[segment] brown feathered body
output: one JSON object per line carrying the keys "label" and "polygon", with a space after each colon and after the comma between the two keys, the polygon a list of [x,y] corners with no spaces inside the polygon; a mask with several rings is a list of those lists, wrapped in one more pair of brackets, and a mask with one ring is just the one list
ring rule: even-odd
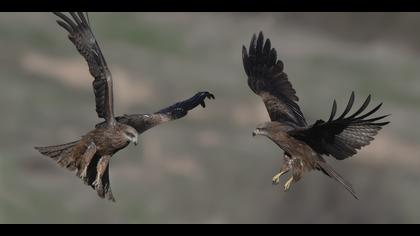
{"label": "brown feathered body", "polygon": [[[271,140],[281,148],[284,152],[284,161],[280,171],[281,175],[280,176],[290,171],[292,176],[290,184],[298,182],[304,175],[304,173],[314,170],[320,171],[339,182],[356,198],[358,198],[350,183],[347,181],[330,166],[328,164],[324,158],[305,142],[291,135],[292,131],[296,130],[295,127],[279,122],[267,122],[262,124],[254,131],[253,135],[260,135],[265,136]],[[277,184],[279,180],[277,175],[276,178],[272,180]]]}
{"label": "brown feathered body", "polygon": [[78,141],[73,142],[61,145],[42,147],[36,147],[42,154],[48,156],[56,161],[59,165],[72,171],[76,171],[76,175],[82,179],[85,183],[95,189],[100,197],[108,197],[108,199],[115,201],[110,187],[109,176],[109,163],[110,159],[115,153],[124,148],[131,142],[137,143],[137,132],[134,128],[117,122],[115,126],[107,127],[99,127],[91,131],[85,135]]}
{"label": "brown feathered body", "polygon": [[127,130],[131,130],[132,128],[128,126],[123,124],[117,123],[117,125],[109,128],[105,128],[101,127],[95,129],[91,131],[84,136],[82,138],[79,145],[83,145],[93,143],[95,144],[97,149],[96,153],[101,156],[107,155],[111,156],[120,150],[126,147],[130,142],[126,134]]}
{"label": "brown feathered body", "polygon": [[95,97],[96,111],[99,118],[104,118],[103,122],[96,125],[95,129],[86,134],[78,141],[60,145],[44,147],[36,147],[41,153],[54,159],[59,165],[71,170],[77,170],[77,176],[83,179],[85,183],[91,186],[95,189],[100,197],[109,199],[115,201],[111,191],[109,179],[109,165],[110,159],[115,153],[124,148],[131,142],[137,144],[139,134],[157,125],[186,116],[189,111],[200,105],[205,107],[205,98],[214,99],[214,95],[208,92],[200,92],[190,98],[160,110],[152,114],[137,114],[115,117],[114,113],[113,88],[113,79],[102,52],[90,26],[89,19],[86,15],[81,12],[70,12],[71,17],[59,12],[55,13],[60,19],[56,22],[68,32],[68,37],[74,45],[79,53],[83,56],[89,68],[90,73],[94,79],[92,84]]}
{"label": "brown feathered body", "polygon": [[336,119],[337,106],[334,100],[332,110],[328,121],[318,120],[312,125],[308,124],[298,104],[298,97],[284,70],[284,63],[277,58],[277,51],[272,47],[269,39],[265,40],[261,31],[257,37],[254,33],[248,51],[244,45],[242,53],[244,69],[248,77],[248,85],[253,92],[261,97],[265,105],[271,121],[263,123],[254,131],[254,135],[262,135],[268,137],[284,151],[284,162],[278,174],[273,177],[273,183],[278,184],[281,176],[291,171],[293,176],[284,185],[286,190],[303,177],[304,173],[313,170],[318,170],[341,183],[353,196],[358,198],[351,185],[340,176],[325,160],[322,155],[331,156],[339,160],[343,160],[354,155],[363,147],[370,144],[381,128],[389,123],[380,121],[387,116],[369,117],[381,108],[382,103],[371,110],[363,114],[370,102],[371,98],[370,94],[360,108],[352,114],[348,115],[353,106],[355,98],[354,93],[351,94],[348,104],[341,115]]}

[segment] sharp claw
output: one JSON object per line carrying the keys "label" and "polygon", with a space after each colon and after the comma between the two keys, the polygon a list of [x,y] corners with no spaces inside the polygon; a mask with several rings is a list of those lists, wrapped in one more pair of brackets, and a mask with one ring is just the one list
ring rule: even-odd
{"label": "sharp claw", "polygon": [[275,185],[279,184],[280,180],[280,178],[279,174],[275,176],[274,176],[272,180],[272,184]]}
{"label": "sharp claw", "polygon": [[284,187],[284,191],[288,191],[290,189],[292,181],[293,181],[293,177],[292,177],[285,183]]}
{"label": "sharp claw", "polygon": [[288,170],[284,170],[282,171],[274,176],[273,175],[272,181],[273,185],[275,185],[279,184],[280,180],[280,177],[286,173],[288,172]]}

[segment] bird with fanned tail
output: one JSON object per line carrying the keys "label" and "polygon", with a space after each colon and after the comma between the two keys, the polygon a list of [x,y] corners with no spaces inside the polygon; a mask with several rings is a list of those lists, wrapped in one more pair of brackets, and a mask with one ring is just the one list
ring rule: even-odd
{"label": "bird with fanned tail", "polygon": [[214,95],[208,92],[200,92],[189,99],[180,102],[151,114],[136,114],[114,117],[113,94],[113,82],[111,74],[97,41],[91,29],[89,21],[88,15],[80,12],[70,12],[70,17],[62,13],[53,13],[61,19],[56,22],[68,32],[68,38],[76,47],[78,51],[85,59],[88,65],[90,73],[94,79],[92,84],[96,103],[96,111],[99,118],[104,118],[105,121],[96,125],[94,130],[89,132],[76,141],[60,145],[41,147],[34,147],[41,153],[55,160],[59,165],[72,171],[76,171],[76,175],[84,181],[84,183],[96,190],[99,197],[115,201],[114,197],[111,190],[109,176],[109,164],[112,156],[117,152],[132,143],[137,145],[139,135],[149,129],[157,125],[184,117],[191,110],[200,105],[205,108],[205,99],[215,99]]}

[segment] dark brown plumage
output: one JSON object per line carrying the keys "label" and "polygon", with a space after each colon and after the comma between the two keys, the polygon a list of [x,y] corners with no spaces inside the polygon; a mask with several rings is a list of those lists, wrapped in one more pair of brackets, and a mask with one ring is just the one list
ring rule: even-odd
{"label": "dark brown plumage", "polygon": [[113,126],[106,126],[94,129],[77,141],[62,145],[43,147],[36,147],[42,154],[50,157],[56,161],[61,166],[73,171],[77,170],[76,175],[82,179],[84,183],[90,186],[97,191],[98,195],[102,198],[106,197],[110,200],[115,201],[111,190],[109,178],[109,163],[110,159],[115,153],[124,148],[132,141],[137,146],[138,134],[134,128],[124,124],[117,123]]}
{"label": "dark brown plumage", "polygon": [[90,73],[94,78],[92,83],[95,97],[96,107],[96,111],[99,118],[104,118],[105,121],[96,125],[95,129],[86,134],[79,140],[69,143],[60,145],[44,147],[34,147],[41,153],[54,159],[59,165],[72,171],[76,171],[76,175],[82,179],[85,183],[95,189],[100,197],[115,201],[111,190],[109,178],[109,165],[110,159],[115,153],[124,148],[131,142],[137,145],[138,139],[138,135],[151,128],[162,123],[181,118],[187,115],[188,111],[193,109],[199,105],[205,107],[205,98],[214,99],[214,95],[208,92],[200,92],[191,98],[168,107],[152,114],[144,114],[126,115],[115,118],[113,108],[113,92],[112,77],[100,48],[91,29],[87,15],[80,13],[70,12],[71,18],[62,13],[53,13],[61,19],[56,22],[69,33],[68,37],[76,47],[78,51],[85,59],[88,65]]}
{"label": "dark brown plumage", "polygon": [[[183,101],[174,104],[166,108],[160,110],[154,113],[148,114],[133,114],[116,117],[117,122],[125,124],[135,128],[139,134],[140,134],[157,125],[171,121],[179,119],[186,116],[189,111],[200,105],[205,108],[205,99],[215,99],[214,95],[208,92],[198,92],[192,97]],[[96,127],[104,127],[107,122],[103,122],[96,125]]]}
{"label": "dark brown plumage", "polygon": [[347,116],[354,104],[354,93],[352,93],[347,106],[342,114],[338,118],[334,119],[337,109],[335,99],[329,121],[318,120],[312,125],[308,125],[297,103],[298,98],[284,70],[283,62],[277,59],[277,51],[272,47],[269,39],[265,40],[262,31],[257,37],[254,33],[248,50],[243,46],[242,55],[244,68],[248,78],[248,84],[252,91],[261,97],[272,121],[259,125],[252,135],[265,135],[278,145],[284,152],[284,163],[279,173],[273,177],[273,183],[278,184],[281,176],[291,170],[292,176],[286,183],[284,187],[287,191],[292,184],[301,179],[304,173],[313,170],[319,170],[338,181],[357,198],[356,194],[350,184],[346,181],[331,167],[327,164],[321,155],[330,155],[339,160],[347,158],[356,154],[358,150],[370,143],[381,128],[390,122],[378,122],[387,116],[367,118],[381,108],[382,103],[367,113],[362,114],[369,104],[371,96],[370,95],[359,109],[351,115]]}

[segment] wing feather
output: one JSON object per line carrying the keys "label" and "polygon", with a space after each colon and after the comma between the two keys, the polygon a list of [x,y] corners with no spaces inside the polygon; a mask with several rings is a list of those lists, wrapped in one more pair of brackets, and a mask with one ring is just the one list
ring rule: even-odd
{"label": "wing feather", "polygon": [[284,66],[282,61],[277,59],[277,53],[275,49],[271,47],[271,43],[269,39],[265,40],[262,32],[260,32],[258,37],[254,34],[251,40],[248,52],[245,46],[243,46],[242,55],[244,70],[248,77],[248,84],[252,91],[262,98],[272,121],[285,122],[293,123],[295,125],[302,127],[306,126],[306,121],[297,103],[298,99],[296,93],[291,84],[286,73],[282,70]]}
{"label": "wing feather", "polygon": [[387,115],[366,119],[381,107],[382,103],[377,106],[366,114],[360,115],[367,107],[372,97],[369,95],[361,107],[353,114],[347,117],[346,116],[351,109],[354,103],[354,93],[352,93],[347,106],[342,115],[336,119],[333,118],[336,112],[336,103],[334,99],[332,111],[328,121],[319,120],[309,127],[294,130],[289,132],[289,134],[305,142],[309,145],[316,151],[321,154],[330,155],[340,160],[345,159],[356,154],[358,150],[367,145],[374,139],[374,137],[383,126],[388,124],[390,122],[374,122],[384,119],[390,115]]}
{"label": "wing feather", "polygon": [[53,13],[61,19],[56,22],[70,34],[68,36],[70,40],[76,47],[78,51],[85,59],[88,65],[90,74],[95,78],[92,84],[95,96],[96,106],[96,111],[99,117],[105,119],[108,125],[112,125],[115,124],[113,105],[113,92],[112,77],[103,55],[96,39],[84,14],[80,12],[76,13],[70,11],[71,18],[60,12],[55,12]]}
{"label": "wing feather", "polygon": [[[206,91],[204,92],[199,92],[190,98],[176,103],[163,109],[151,114],[137,114],[125,115],[116,117],[116,120],[120,123],[128,125],[136,129],[138,133],[142,133],[151,128],[157,125],[170,121],[176,120],[181,118],[187,115],[188,111],[192,110],[198,106],[206,107],[205,99],[215,99],[215,96],[211,93]],[[105,121],[96,125],[96,128],[105,126]]]}

